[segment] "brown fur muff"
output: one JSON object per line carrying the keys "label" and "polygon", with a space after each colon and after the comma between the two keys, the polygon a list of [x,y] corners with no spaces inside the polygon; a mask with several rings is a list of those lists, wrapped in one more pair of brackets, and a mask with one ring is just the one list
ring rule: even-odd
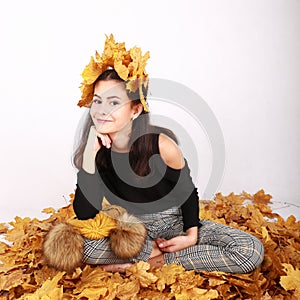
{"label": "brown fur muff", "polygon": [[144,224],[134,216],[127,213],[127,212],[120,216],[117,220],[117,228],[113,229],[110,233],[110,239],[109,237],[110,245],[112,250],[118,257],[123,258],[127,258],[134,257],[141,251],[145,241],[147,233]]}
{"label": "brown fur muff", "polygon": [[76,268],[80,266],[82,262],[83,253],[84,249],[84,243],[82,235],[75,229],[72,225],[64,223],[59,224],[55,225],[49,230],[44,239],[42,247],[43,257],[47,265],[53,267],[58,270],[66,271],[69,273],[73,272]]}
{"label": "brown fur muff", "polygon": [[127,213],[126,209],[122,207],[115,205],[111,205],[106,199],[102,203],[102,211],[110,217],[116,219],[117,225],[115,229],[111,230],[109,237],[109,242],[112,250],[118,257],[123,258],[130,258],[134,257],[142,250],[147,234],[146,229],[144,225],[139,219],[132,215]]}
{"label": "brown fur muff", "polygon": [[[65,223],[53,225],[45,236],[42,247],[44,260],[48,266],[53,267],[58,270],[67,271],[69,274],[82,264],[82,261],[84,249],[84,240],[82,235],[71,224]],[[129,258],[134,257],[142,250],[147,234],[145,226],[139,219],[132,215],[127,213],[125,209],[119,206],[111,205],[103,200],[102,211],[112,218],[116,220],[117,227],[110,231],[109,242],[112,250],[119,258]]]}

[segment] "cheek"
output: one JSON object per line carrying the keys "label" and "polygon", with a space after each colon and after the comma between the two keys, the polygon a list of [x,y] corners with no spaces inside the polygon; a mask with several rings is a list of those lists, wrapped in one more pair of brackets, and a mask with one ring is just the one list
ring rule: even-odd
{"label": "cheek", "polygon": [[112,115],[115,120],[120,123],[128,123],[131,117],[130,113],[127,111],[126,110],[120,111],[122,110],[119,111],[112,114]]}
{"label": "cheek", "polygon": [[95,109],[93,105],[92,105],[89,112],[89,113],[92,118],[95,113]]}

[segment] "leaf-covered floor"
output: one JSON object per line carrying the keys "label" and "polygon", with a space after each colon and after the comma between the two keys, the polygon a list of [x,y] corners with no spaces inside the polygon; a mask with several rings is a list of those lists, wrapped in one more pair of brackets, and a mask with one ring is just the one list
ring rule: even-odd
{"label": "leaf-covered floor", "polygon": [[42,299],[46,300],[67,299],[175,299],[181,300],[202,299],[291,299],[295,300],[300,299],[300,223],[292,215],[285,220],[279,215],[272,212],[270,206],[271,196],[261,190],[254,195],[250,195],[245,192],[239,195],[232,194],[225,196],[219,193],[215,197],[214,201],[201,200],[200,218],[208,219],[244,230],[258,237],[265,245],[265,257],[261,266],[250,274],[228,274],[217,272],[203,272],[185,271],[181,266],[173,265],[166,265],[161,268],[151,268],[147,262],[140,262],[133,265],[123,274],[106,272],[99,266],[86,266],[79,268],[72,274],[56,271],[43,264],[41,253],[41,246],[44,235],[52,224],[75,218],[71,203],[75,194],[70,194],[70,205],[56,211],[50,207],[43,211],[51,216],[44,220],[16,217],[14,221],[9,223],[9,228],[4,224],[0,224],[0,232],[6,239],[0,243],[0,299]]}

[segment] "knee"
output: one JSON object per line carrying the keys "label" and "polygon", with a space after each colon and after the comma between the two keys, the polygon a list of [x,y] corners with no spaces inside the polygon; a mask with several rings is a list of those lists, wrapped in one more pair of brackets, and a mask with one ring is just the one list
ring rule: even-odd
{"label": "knee", "polygon": [[264,247],[261,241],[255,237],[251,235],[248,235],[248,236],[244,241],[243,243],[239,243],[239,244],[235,250],[235,254],[234,256],[239,266],[240,270],[238,273],[248,273],[254,270],[258,267],[259,267],[262,262],[264,258]]}
{"label": "knee", "polygon": [[254,269],[255,269],[260,266],[263,261],[264,257],[264,246],[262,242],[257,238],[253,236],[252,235],[253,243],[253,251],[252,260],[254,263],[254,267],[251,271]]}

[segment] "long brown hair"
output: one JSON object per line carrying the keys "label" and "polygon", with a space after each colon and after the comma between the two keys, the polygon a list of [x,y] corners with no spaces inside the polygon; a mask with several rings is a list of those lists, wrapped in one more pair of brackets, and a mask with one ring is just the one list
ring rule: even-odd
{"label": "long brown hair", "polygon": [[[166,128],[150,124],[149,113],[143,110],[139,117],[133,120],[131,136],[130,135],[129,145],[131,145],[129,155],[130,164],[133,170],[140,176],[144,176],[150,173],[149,160],[154,153],[155,149],[155,145],[154,141],[155,137],[153,133],[164,133],[178,143],[176,136],[172,131]],[[72,161],[74,166],[78,169],[82,168],[83,153],[86,145],[89,132],[91,126],[94,125],[90,114],[88,114],[79,137],[80,141],[73,154]],[[94,84],[101,80],[105,81],[112,80],[123,82],[125,83],[114,69],[108,69],[101,74],[97,79]],[[108,151],[99,151],[96,157],[96,164],[99,169],[105,169],[107,166],[107,155]],[[126,90],[132,106],[141,103],[138,90],[134,93]],[[143,87],[143,91],[145,99],[147,95],[147,89]]]}

